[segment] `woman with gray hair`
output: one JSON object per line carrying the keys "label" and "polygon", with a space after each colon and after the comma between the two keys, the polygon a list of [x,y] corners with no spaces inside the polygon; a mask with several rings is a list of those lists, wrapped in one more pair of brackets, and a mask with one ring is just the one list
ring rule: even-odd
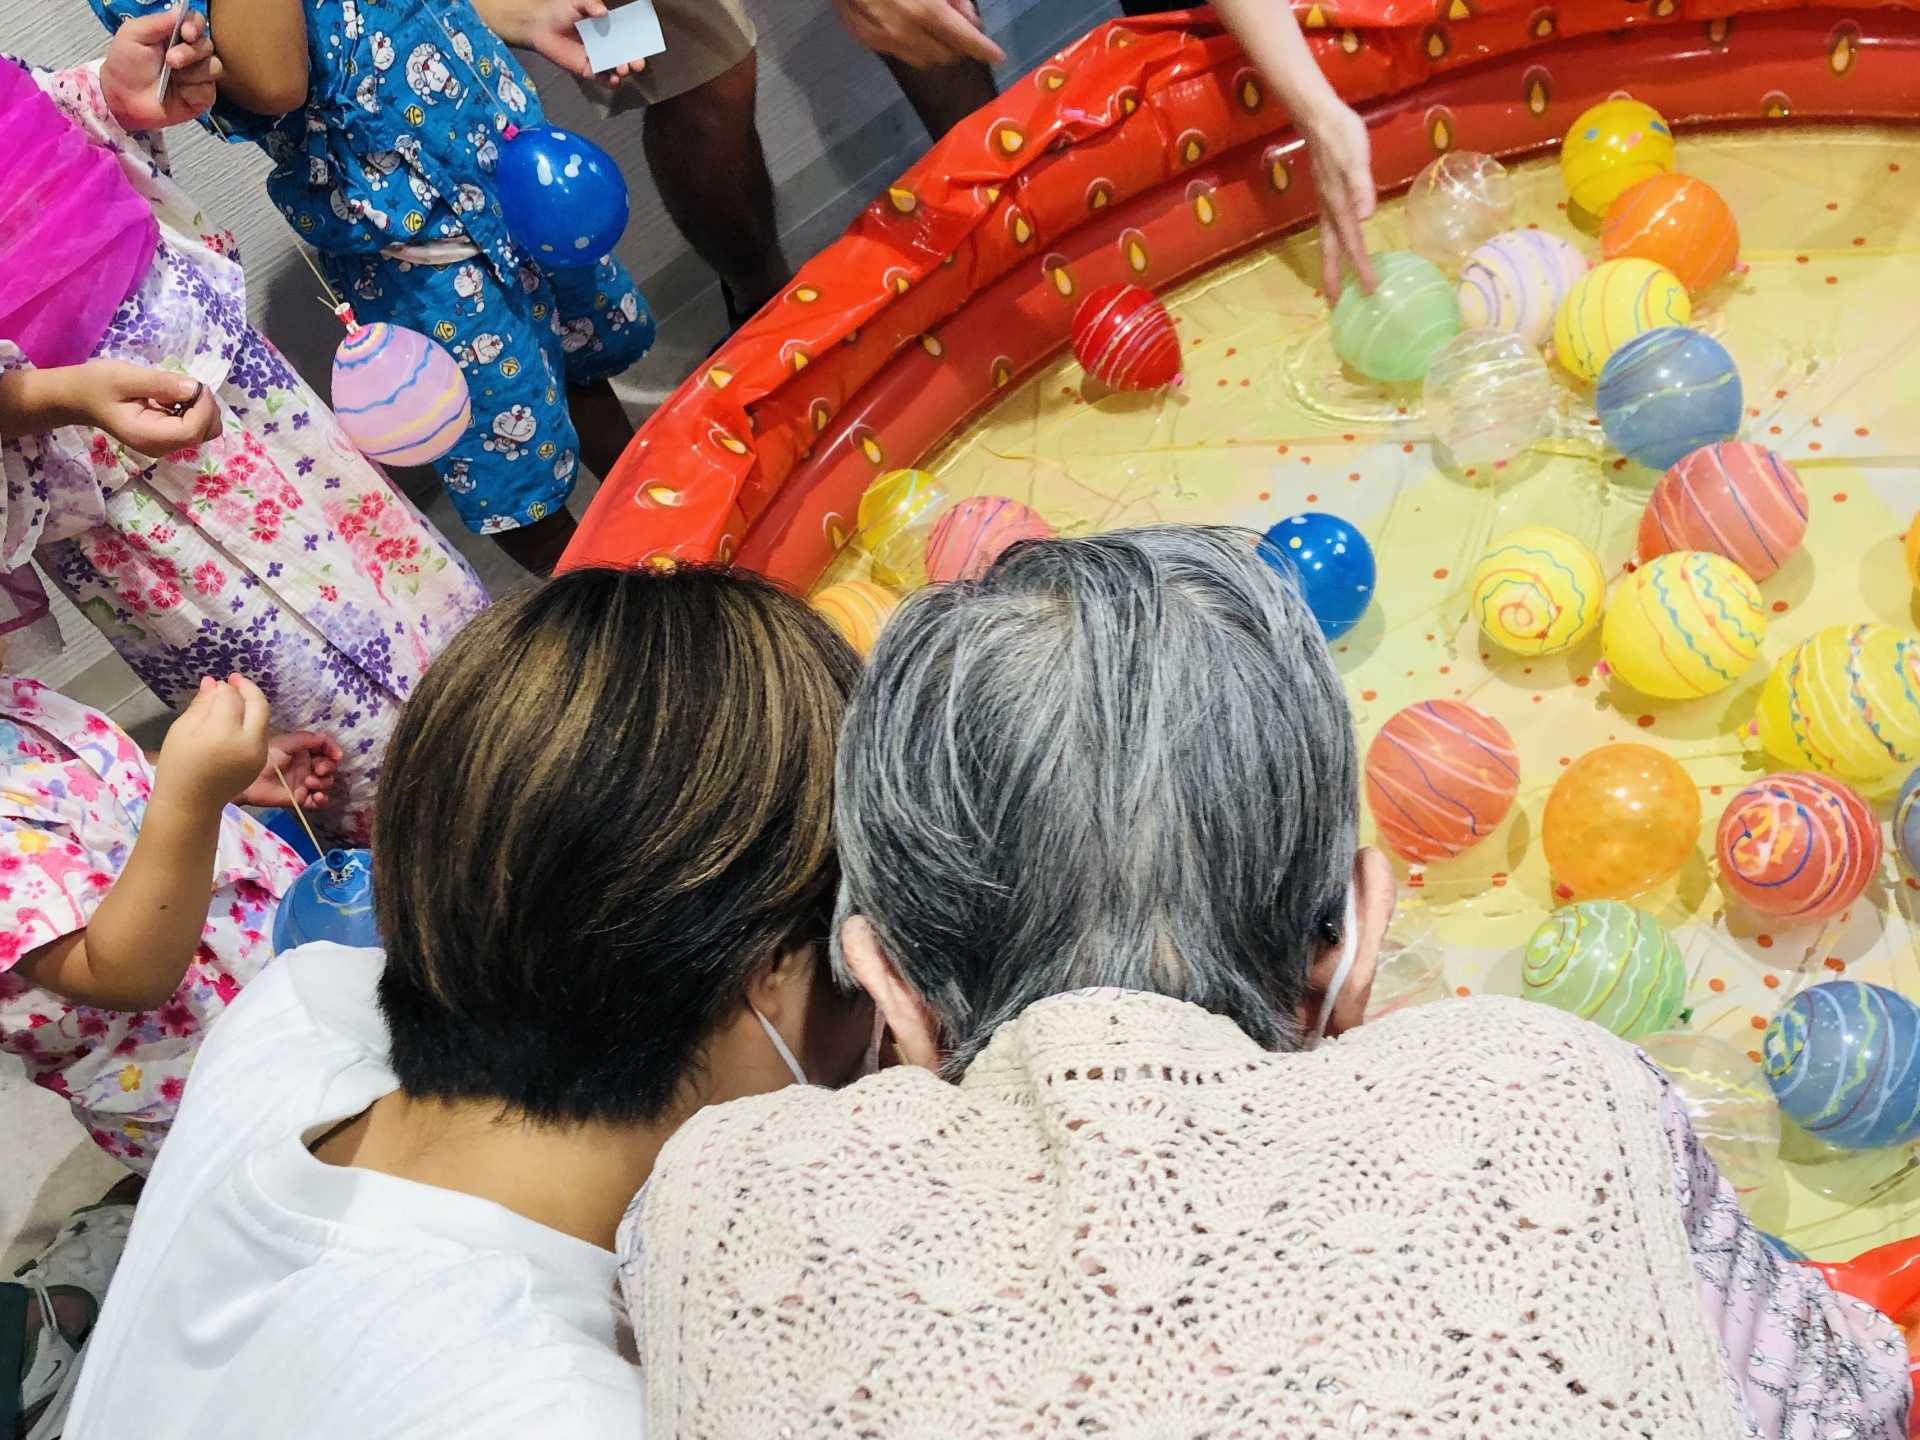
{"label": "woman with gray hair", "polygon": [[836,827],[843,871],[838,964],[877,1003],[904,1063],[837,1093],[799,1087],[702,1112],[664,1149],[643,1205],[644,1284],[637,1288],[653,1426],[670,1436],[1152,1436],[1703,1437],[1903,1435],[1910,1392],[1892,1324],[1773,1257],[1714,1171],[1662,1079],[1632,1048],[1561,1012],[1508,1000],[1452,1001],[1360,1026],[1393,894],[1379,854],[1357,848],[1357,747],[1337,675],[1299,593],[1246,531],[1166,528],[1015,546],[981,581],[930,590],[904,605],[881,638],[849,709],[838,762]]}

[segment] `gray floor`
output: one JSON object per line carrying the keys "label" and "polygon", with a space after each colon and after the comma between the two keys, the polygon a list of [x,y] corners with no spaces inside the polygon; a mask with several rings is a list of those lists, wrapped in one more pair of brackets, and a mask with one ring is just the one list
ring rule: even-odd
{"label": "gray floor", "polygon": [[[28,1083],[17,1059],[0,1055],[0,1276],[43,1248],[67,1213],[98,1198],[126,1172],[88,1141],[61,1100]],[[70,695],[107,713],[149,748],[156,748],[172,716],[85,624],[69,612],[71,655],[41,676]],[[616,385],[638,424],[703,357],[720,337],[724,319],[711,293],[664,320],[654,350]],[[401,483],[439,529],[465,554],[495,597],[532,581],[491,543],[462,529],[443,490],[429,472],[400,476]],[[570,504],[580,514],[598,484],[585,475]]]}

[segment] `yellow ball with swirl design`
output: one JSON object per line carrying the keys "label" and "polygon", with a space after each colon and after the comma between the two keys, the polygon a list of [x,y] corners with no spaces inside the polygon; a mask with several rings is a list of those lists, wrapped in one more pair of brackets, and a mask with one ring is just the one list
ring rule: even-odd
{"label": "yellow ball with swirl design", "polygon": [[1574,284],[1556,317],[1554,329],[1555,357],[1574,376],[1589,381],[1596,379],[1615,350],[1638,335],[1663,326],[1686,326],[1691,318],[1691,303],[1682,281],[1665,268],[1649,260],[1631,257],[1602,262]]}
{"label": "yellow ball with swirl design", "polygon": [[863,658],[869,654],[887,620],[899,603],[899,597],[889,589],[868,581],[853,580],[829,585],[812,598],[811,605],[850,645]]}
{"label": "yellow ball with swirl design", "polygon": [[1533,656],[1564,650],[1592,631],[1600,622],[1606,581],[1594,552],[1571,535],[1547,526],[1528,526],[1498,538],[1477,564],[1469,584],[1472,611],[1489,639],[1514,654]]}
{"label": "yellow ball with swirl design", "polygon": [[1757,660],[1767,628],[1761,594],[1752,579],[1732,561],[1710,552],[1682,551],[1659,556],[1644,565],[1622,583],[1607,605],[1603,631],[1603,653],[1615,677],[1641,694],[1662,699],[1688,699],[1715,693],[1735,683]]}
{"label": "yellow ball with swirl design", "polygon": [[1762,692],[1757,715],[1757,733],[1766,750],[1792,768],[1813,769],[1846,781],[1872,797],[1890,792],[1920,760],[1920,637],[1883,624],[1823,628],[1778,659]]}
{"label": "yellow ball with swirl design", "polygon": [[922,557],[926,536],[946,502],[945,491],[933,474],[920,468],[890,470],[875,480],[862,495],[856,517],[856,541],[869,555],[874,578],[886,585],[907,589],[926,581]]}

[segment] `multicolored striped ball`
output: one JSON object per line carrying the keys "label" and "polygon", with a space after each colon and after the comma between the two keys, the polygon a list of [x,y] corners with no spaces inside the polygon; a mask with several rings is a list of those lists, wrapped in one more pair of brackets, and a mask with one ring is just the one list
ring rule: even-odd
{"label": "multicolored striped ball", "polygon": [[1847,980],[1831,980],[1802,990],[1776,1015],[1763,1034],[1761,1048],[1766,1076],[1783,1113],[1811,1134],[1833,1145],[1850,1149],[1876,1149],[1905,1144],[1920,1137],[1920,1004],[1891,989]]}
{"label": "multicolored striped ball", "polygon": [[1766,612],[1757,585],[1731,561],[1706,551],[1680,551],[1658,557],[1624,579],[1608,603],[1603,628],[1603,654],[1614,676],[1636,691],[1658,699],[1686,699],[1713,694],[1735,683],[1757,661],[1767,628]]}
{"label": "multicolored striped ball", "polygon": [[1757,735],[1767,751],[1794,768],[1814,770],[1840,778],[1872,797],[1884,795],[1920,760],[1920,637],[1883,625],[1826,627],[1790,650],[1777,661],[1762,692],[1757,713]]}
{"label": "multicolored striped ball", "polygon": [[470,419],[470,396],[466,380],[453,356],[428,336],[403,326],[378,323],[353,329],[337,348],[332,371],[332,406],[343,430],[368,457],[385,465],[425,465],[445,454],[466,430]]}
{"label": "multicolored striped ball", "polygon": [[1614,899],[1575,902],[1554,911],[1530,938],[1523,961],[1523,995],[1593,1021],[1628,1041],[1668,1028],[1681,1012],[1686,980],[1684,964],[1676,943],[1663,925],[1652,916]]}
{"label": "multicolored striped ball", "polygon": [[1498,538],[1479,561],[1469,583],[1471,609],[1488,637],[1509,652],[1531,656],[1566,650],[1600,624],[1606,582],[1597,556],[1576,538],[1550,526],[1527,526]]}
{"label": "multicolored striped ball", "polygon": [[1373,256],[1376,284],[1373,294],[1364,294],[1357,284],[1344,287],[1331,319],[1333,347],[1341,360],[1363,376],[1380,382],[1398,383],[1422,380],[1437,354],[1461,329],[1460,307],[1452,284],[1434,263],[1403,250]]}
{"label": "multicolored striped ball", "polygon": [[1736,264],[1740,236],[1733,213],[1719,193],[1697,177],[1666,172],[1643,180],[1620,195],[1607,210],[1601,237],[1603,255],[1608,259],[1631,257],[1648,259],[1671,270],[1695,296],[1726,274]]}
{"label": "multicolored striped ball", "polygon": [[1808,525],[1807,493],[1795,471],[1779,455],[1755,443],[1730,440],[1696,450],[1672,466],[1655,486],[1639,526],[1637,548],[1641,561],[1675,550],[1704,550],[1726,556],[1755,580],[1767,580],[1801,547]]}
{"label": "multicolored striped ball", "polygon": [[826,587],[813,597],[811,605],[848,643],[863,658],[869,654],[883,627],[899,603],[899,596],[883,586],[869,581],[854,580],[841,582]]}
{"label": "multicolored striped ball", "polygon": [[1368,749],[1364,770],[1367,799],[1381,842],[1410,861],[1425,863],[1453,858],[1485,840],[1508,814],[1518,790],[1520,766],[1512,736],[1498,720],[1471,705],[1439,698],[1405,707],[1387,720]]}
{"label": "multicolored striped ball", "polygon": [[1907,778],[1899,791],[1894,810],[1892,828],[1896,848],[1910,870],[1920,875],[1920,768],[1916,768]]}
{"label": "multicolored striped ball", "polygon": [[1556,317],[1554,333],[1555,356],[1561,365],[1579,379],[1596,380],[1615,350],[1637,335],[1662,326],[1685,326],[1691,318],[1691,305],[1684,286],[1670,272],[1648,260],[1629,258],[1602,262],[1572,286]]}
{"label": "multicolored striped ball", "polygon": [[1755,912],[1801,923],[1838,915],[1861,896],[1879,865],[1884,850],[1877,820],[1860,796],[1847,785],[1813,773],[1789,772],[1768,776],[1742,790],[1725,808],[1716,834],[1722,887]]}
{"label": "multicolored striped ball", "polygon": [[1463,326],[1469,329],[1490,328],[1511,332],[1535,347],[1544,343],[1551,332],[1557,314],[1569,291],[1589,270],[1588,260],[1571,242],[1543,231],[1522,229],[1502,233],[1474,250],[1463,265],[1456,291]]}
{"label": "multicolored striped ball", "polygon": [[1662,471],[1704,446],[1732,439],[1738,432],[1743,412],[1743,386],[1733,357],[1717,340],[1687,326],[1653,328],[1625,342],[1608,358],[1599,378],[1594,402],[1609,443],[1638,464]]}
{"label": "multicolored striped ball", "polygon": [[1123,284],[1101,287],[1088,294],[1074,315],[1071,326],[1071,347],[1084,370],[1112,390],[1140,391],[1161,389],[1178,382],[1181,358],[1178,339],[1170,316],[1152,292],[1140,286]]}
{"label": "multicolored striped ball", "polygon": [[925,566],[929,580],[936,583],[975,579],[982,575],[1007,548],[1021,540],[1054,538],[1056,529],[1032,508],[1006,497],[977,496],[959,502],[940,515],[926,543]]}
{"label": "multicolored striped ball", "polygon": [[1652,176],[1673,170],[1676,149],[1671,127],[1653,107],[1626,96],[1615,96],[1594,105],[1576,119],[1562,140],[1561,173],[1572,203],[1592,216],[1601,216],[1624,191]]}

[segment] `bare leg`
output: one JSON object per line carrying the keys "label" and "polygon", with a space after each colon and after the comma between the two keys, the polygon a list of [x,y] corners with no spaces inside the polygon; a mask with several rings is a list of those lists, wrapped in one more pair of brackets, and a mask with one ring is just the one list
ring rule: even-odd
{"label": "bare leg", "polygon": [[671,219],[694,250],[720,275],[745,313],[758,309],[784,286],[792,274],[781,251],[776,226],[774,192],[754,118],[757,61],[751,53],[732,68],[697,89],[646,106],[643,134],[644,148],[655,183]]}
{"label": "bare leg", "polygon": [[533,574],[544,577],[551,574],[577,527],[570,513],[562,510],[529,525],[494,533],[489,536],[509,558]]}
{"label": "bare leg", "polygon": [[929,69],[916,69],[896,57],[882,55],[883,60],[933,140],[939,140],[961,120],[996,99],[998,92],[990,68],[977,61],[965,59]]}
{"label": "bare leg", "polygon": [[568,388],[569,413],[578,438],[581,462],[599,479],[605,479],[635,433],[635,428],[617,397],[609,380],[603,379]]}

